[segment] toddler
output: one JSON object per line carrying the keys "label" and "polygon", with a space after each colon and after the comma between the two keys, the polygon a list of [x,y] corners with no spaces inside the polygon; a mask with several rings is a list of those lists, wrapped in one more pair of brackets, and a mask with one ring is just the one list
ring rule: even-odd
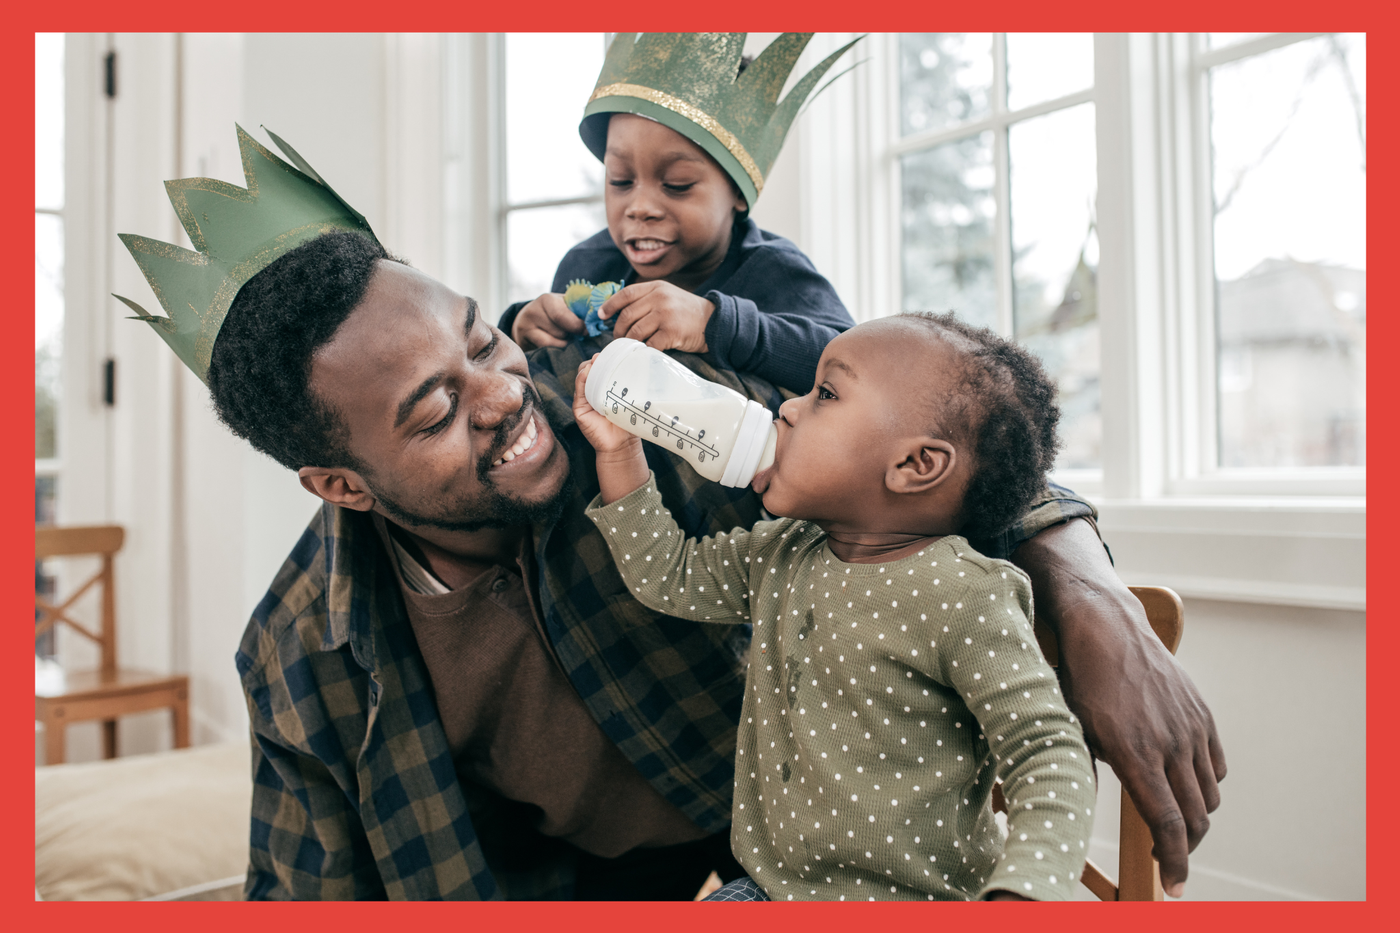
{"label": "toddler", "polygon": [[[1011,524],[1042,490],[1056,450],[1054,388],[1033,356],[986,330],[971,328],[950,315],[903,315],[860,325],[835,338],[821,355],[812,391],[781,406],[775,462],[752,481],[768,512],[783,518],[701,540],[685,539],[657,494],[638,439],[607,421],[588,404],[583,389],[591,363],[579,369],[574,404],[578,423],[595,449],[601,491],[587,512],[607,540],[623,577],[640,602],[669,615],[706,623],[753,624],[753,638],[737,750],[731,848],[752,879],[725,886],[722,899],[745,899],[735,886],[772,899],[1070,899],[1084,862],[1095,800],[1090,753],[1032,633],[1031,583],[1015,565],[976,553],[966,538],[988,536]],[[991,790],[999,778],[1008,804],[1008,834],[1004,840],[991,811]]]}
{"label": "toddler", "polygon": [[[689,120],[685,107],[671,117],[675,129],[637,111],[648,106],[634,97],[610,96],[592,103],[579,130],[585,142],[604,165],[606,229],[573,247],[560,262],[550,292],[506,310],[499,325],[524,349],[561,345],[584,331],[584,324],[564,303],[562,293],[572,280],[623,282],[625,287],[601,306],[599,317],[615,321],[614,335],[632,337],[655,348],[714,353],[721,363],[795,391],[808,391],[822,347],[854,322],[832,286],[793,242],[761,229],[747,215],[758,192],[737,162],[726,168],[702,147],[714,128]],[[676,64],[657,73],[634,71],[628,83],[652,78],[673,92],[680,84],[711,104],[740,86],[732,69],[725,74],[708,55],[703,61],[672,52]],[[649,42],[624,33],[616,38],[598,83],[605,84],[622,65],[610,59]],[[765,153],[768,164],[775,158],[787,128],[784,124]],[[786,72],[767,68],[754,79],[776,80],[775,94]],[[807,44],[800,34],[785,34],[777,45]],[[815,72],[819,77],[836,55]],[[748,60],[736,66],[742,76]]]}

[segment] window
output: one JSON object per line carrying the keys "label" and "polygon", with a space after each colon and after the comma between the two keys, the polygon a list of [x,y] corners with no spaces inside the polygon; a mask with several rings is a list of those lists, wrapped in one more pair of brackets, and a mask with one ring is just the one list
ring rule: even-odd
{"label": "window", "polygon": [[1274,36],[1205,35],[1193,64],[1209,110],[1210,222],[1202,237],[1211,247],[1216,370],[1213,397],[1216,409],[1215,464],[1221,468],[1361,467],[1365,462],[1366,250],[1365,165],[1366,94],[1365,35]]}
{"label": "window", "polygon": [[504,298],[507,303],[534,298],[549,290],[557,264],[569,248],[606,226],[602,202],[602,165],[584,145],[576,129],[605,57],[605,35],[600,33],[569,34],[513,33],[504,35],[505,202],[501,210],[506,269]]}
{"label": "window", "polygon": [[1059,469],[1099,469],[1101,429],[1096,281],[1098,256],[1094,209],[1097,191],[1093,39],[1091,34],[933,34],[903,34],[898,39],[899,137],[890,150],[898,165],[900,200],[901,307],[907,310],[954,310],[963,319],[1013,337],[1039,355],[1060,388],[1063,445]]}
{"label": "window", "polygon": [[[59,474],[58,422],[61,393],[61,371],[65,306],[63,273],[64,259],[64,35],[39,33],[35,38],[35,147],[35,524],[55,522]],[[56,581],[38,562],[35,567],[35,592],[52,598]],[[51,659],[55,653],[54,634],[52,630],[36,640],[36,656]]]}

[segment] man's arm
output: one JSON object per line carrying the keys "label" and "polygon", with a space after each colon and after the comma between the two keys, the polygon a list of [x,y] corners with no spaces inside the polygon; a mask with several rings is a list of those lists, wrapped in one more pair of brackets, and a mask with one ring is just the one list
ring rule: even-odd
{"label": "man's arm", "polygon": [[387,897],[363,829],[348,797],[321,762],[270,741],[267,736],[255,734],[253,745],[254,783],[250,831],[250,863],[243,896],[249,900],[381,900]]}
{"label": "man's arm", "polygon": [[1072,520],[1040,532],[1017,547],[1010,558],[1031,577],[1038,616],[1057,634],[1060,651],[1060,681],[1070,707],[1081,719],[1088,744],[1096,756],[1108,763],[1128,790],[1151,831],[1165,889],[1179,897],[1187,875],[1188,857],[1209,829],[1209,814],[1219,806],[1218,782],[1226,776],[1226,764],[1213,719],[1193,684],[1152,630],[1140,603],[1118,578],[1093,528],[1086,521]]}

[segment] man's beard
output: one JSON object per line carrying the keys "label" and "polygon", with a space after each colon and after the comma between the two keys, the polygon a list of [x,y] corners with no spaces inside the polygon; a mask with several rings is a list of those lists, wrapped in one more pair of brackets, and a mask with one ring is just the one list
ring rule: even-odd
{"label": "man's beard", "polygon": [[[539,502],[527,502],[501,492],[494,485],[489,472],[494,461],[492,451],[479,458],[476,471],[484,493],[470,504],[469,510],[475,517],[467,521],[449,514],[432,516],[419,513],[400,504],[381,490],[371,475],[361,473],[371,492],[387,514],[400,525],[457,532],[474,532],[486,529],[517,527],[524,525],[548,525],[557,520],[572,492],[574,484],[572,462],[560,487],[554,494]],[[563,428],[545,407],[536,389],[527,382],[521,409],[499,426],[490,451],[503,449],[507,440],[523,418],[527,408],[532,408],[547,420],[557,442]],[[567,453],[560,444],[556,449],[567,458]],[[451,510],[458,515],[469,509]]]}

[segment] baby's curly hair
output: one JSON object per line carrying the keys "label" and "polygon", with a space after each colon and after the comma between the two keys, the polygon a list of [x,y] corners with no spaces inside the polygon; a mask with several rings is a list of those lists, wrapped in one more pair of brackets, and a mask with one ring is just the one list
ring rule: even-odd
{"label": "baby's curly hair", "polygon": [[312,393],[309,384],[313,354],[328,342],[365,295],[379,260],[399,261],[373,239],[354,232],[336,231],[321,235],[289,251],[251,278],[237,293],[213,347],[208,383],[218,417],[237,435],[291,470],[305,466],[361,468],[348,447],[348,432],[338,412]]}
{"label": "baby's curly hair", "polygon": [[1053,466],[1060,443],[1056,429],[1060,417],[1055,386],[1035,355],[985,328],[973,327],[950,313],[906,312],[898,318],[922,322],[953,348],[962,360],[959,398],[944,407],[942,432],[969,445],[974,473],[964,496],[962,536],[983,541],[1006,530],[1046,489],[1046,476]]}

